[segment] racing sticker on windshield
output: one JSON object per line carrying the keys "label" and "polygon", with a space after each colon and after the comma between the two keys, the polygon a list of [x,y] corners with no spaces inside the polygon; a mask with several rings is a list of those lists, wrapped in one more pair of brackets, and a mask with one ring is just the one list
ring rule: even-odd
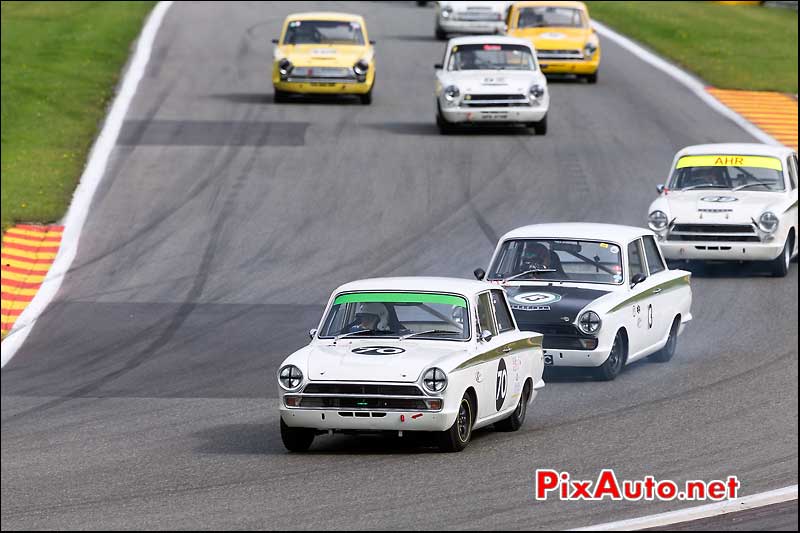
{"label": "racing sticker on windshield", "polygon": [[609,248],[609,244],[605,243],[601,243],[600,242],[599,247],[606,249]]}
{"label": "racing sticker on windshield", "polygon": [[496,410],[499,411],[501,410],[505,400],[507,392],[507,369],[505,361],[501,358],[499,361],[496,376]]}
{"label": "racing sticker on windshield", "polygon": [[405,352],[405,349],[397,347],[385,346],[370,346],[366,347],[360,347],[350,350],[354,353],[362,355],[396,355]]}
{"label": "racing sticker on windshield", "polygon": [[614,254],[618,254],[619,252],[619,248],[616,246],[611,246],[609,249],[610,253]]}
{"label": "racing sticker on windshield", "polygon": [[764,156],[715,155],[705,155],[701,156],[687,156],[681,157],[676,166],[677,169],[688,167],[726,166],[764,168],[782,171],[782,165],[780,160],[776,158]]}
{"label": "racing sticker on windshield", "polygon": [[302,21],[293,21],[289,23],[289,27],[294,28],[301,26]]}

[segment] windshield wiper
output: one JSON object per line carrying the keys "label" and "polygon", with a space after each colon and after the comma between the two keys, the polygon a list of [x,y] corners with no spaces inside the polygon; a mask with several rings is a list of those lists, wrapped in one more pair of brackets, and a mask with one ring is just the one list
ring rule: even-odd
{"label": "windshield wiper", "polygon": [[433,329],[424,331],[416,332],[400,336],[398,340],[403,340],[411,337],[428,334],[438,334],[445,333],[455,335],[459,333],[448,330]]}
{"label": "windshield wiper", "polygon": [[687,187],[680,189],[680,191],[686,191],[701,188],[719,188],[723,189],[727,187],[718,185],[707,183],[704,184],[700,184]]}
{"label": "windshield wiper", "polygon": [[365,333],[386,333],[379,330],[371,329],[360,330],[356,331],[338,335],[334,337],[333,341],[334,345],[340,339],[347,337]]}
{"label": "windshield wiper", "polygon": [[769,190],[773,190],[772,189],[768,184],[764,183],[756,182],[758,183],[749,183],[741,185],[731,190],[734,192],[747,188],[756,186],[760,186],[764,187]]}
{"label": "windshield wiper", "polygon": [[557,272],[557,269],[547,269],[544,268],[540,269],[533,269],[525,271],[507,278],[501,280],[501,284],[505,284],[507,282],[529,274]]}

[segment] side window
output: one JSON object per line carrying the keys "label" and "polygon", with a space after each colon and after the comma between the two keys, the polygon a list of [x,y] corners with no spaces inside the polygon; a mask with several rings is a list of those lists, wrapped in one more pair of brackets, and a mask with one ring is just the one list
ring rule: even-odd
{"label": "side window", "polygon": [[644,267],[644,263],[642,259],[642,255],[640,242],[639,238],[635,241],[631,242],[628,246],[629,277],[629,280],[638,273],[642,273],[646,274]]}
{"label": "side window", "polygon": [[512,330],[514,330],[514,324],[504,296],[502,291],[498,290],[491,290],[491,297],[497,323],[500,333]]}
{"label": "side window", "polygon": [[653,236],[648,235],[643,237],[645,253],[650,273],[652,275],[665,270],[666,269]]}
{"label": "side window", "polygon": [[478,336],[482,331],[486,330],[490,331],[493,336],[497,336],[497,330],[494,323],[491,312],[491,308],[492,304],[489,292],[486,292],[479,295],[477,308],[478,316]]}
{"label": "side window", "polygon": [[793,190],[796,189],[798,180],[797,175],[798,170],[797,163],[797,156],[798,155],[794,154],[787,159],[788,174],[789,178],[790,185],[789,190]]}

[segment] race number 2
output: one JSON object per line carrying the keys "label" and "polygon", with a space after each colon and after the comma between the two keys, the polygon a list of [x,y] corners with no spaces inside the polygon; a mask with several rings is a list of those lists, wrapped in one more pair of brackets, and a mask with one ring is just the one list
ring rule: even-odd
{"label": "race number 2", "polygon": [[505,361],[501,358],[498,365],[496,376],[497,376],[496,385],[496,409],[497,411],[501,410],[505,400],[507,392],[507,369]]}

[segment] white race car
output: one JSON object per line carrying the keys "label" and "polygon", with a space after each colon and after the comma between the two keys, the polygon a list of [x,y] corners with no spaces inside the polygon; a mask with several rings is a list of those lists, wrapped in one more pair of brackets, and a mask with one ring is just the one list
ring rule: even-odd
{"label": "white race car", "polygon": [[487,283],[446,278],[386,278],[357,281],[340,286],[332,294],[319,328],[311,331],[312,343],[289,356],[278,369],[281,438],[289,451],[307,451],[317,434],[336,431],[395,432],[435,432],[439,447],[446,451],[460,451],[468,445],[473,429],[493,424],[500,430],[515,431],[522,425],[529,404],[545,384],[541,379],[544,365],[540,334],[518,331],[502,288]]}
{"label": "white race car", "polygon": [[659,197],[651,205],[649,211],[649,227],[657,233],[664,256],[669,260],[769,261],[769,267],[774,276],[786,276],[792,259],[798,253],[798,157],[796,152],[788,148],[757,144],[709,144],[683,148],[674,158],[668,183],[657,187]]}
{"label": "white race car", "polygon": [[443,134],[459,124],[480,123],[514,123],[532,127],[537,134],[546,134],[549,97],[547,82],[538,65],[535,52],[529,40],[498,36],[452,38],[448,43],[442,65],[436,65],[435,95],[437,124]]}
{"label": "white race car", "polygon": [[511,2],[507,1],[439,1],[436,6],[436,25],[435,34],[438,39],[445,40],[450,33],[467,34],[499,34],[504,32],[508,8]]}
{"label": "white race car", "polygon": [[645,229],[617,225],[582,223],[528,225],[512,231],[502,237],[494,253],[487,273],[481,269],[474,270],[476,277],[504,286],[520,329],[543,333],[545,365],[576,367],[594,367],[596,376],[604,380],[613,380],[627,363],[649,356],[655,361],[666,362],[674,356],[678,336],[692,317],[690,310],[692,298],[689,272],[668,269],[661,255],[653,233]]}

